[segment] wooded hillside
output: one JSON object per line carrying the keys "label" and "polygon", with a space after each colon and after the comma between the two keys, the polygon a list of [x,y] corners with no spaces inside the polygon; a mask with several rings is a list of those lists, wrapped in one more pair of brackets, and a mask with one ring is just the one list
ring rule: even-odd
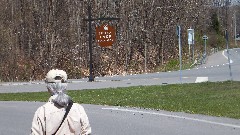
{"label": "wooded hillside", "polygon": [[[195,28],[195,56],[201,56],[203,51],[203,43],[201,38],[204,33],[215,33],[216,29],[213,28],[214,13],[223,20],[217,19],[219,31],[219,37],[212,41],[208,49],[212,47],[224,46],[224,42],[221,41],[224,32],[224,8],[216,9],[211,7],[203,0],[91,0],[93,18],[106,17],[119,17],[120,21],[96,21],[92,23],[93,31],[93,56],[94,76],[141,73],[146,72],[164,71],[164,68],[170,60],[178,59],[178,43],[176,33],[176,26],[181,24],[182,30],[183,60],[184,64],[188,62],[187,28]],[[88,18],[87,8],[89,4],[87,0],[0,0],[0,81],[24,81],[44,79],[45,75],[50,69],[55,68],[66,70],[70,78],[81,78],[89,75],[89,59],[88,36],[88,22],[83,20]],[[105,23],[115,26],[117,31],[117,39],[111,48],[103,48],[97,45],[95,41],[95,27]]]}

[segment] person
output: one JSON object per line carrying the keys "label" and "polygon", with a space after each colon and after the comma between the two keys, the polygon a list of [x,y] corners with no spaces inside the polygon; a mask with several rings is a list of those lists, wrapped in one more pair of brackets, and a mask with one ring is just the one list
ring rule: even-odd
{"label": "person", "polygon": [[38,108],[34,115],[32,123],[31,131],[31,135],[86,135],[90,135],[91,133],[91,128],[89,122],[88,117],[84,109],[80,104],[72,102],[71,97],[64,93],[67,87],[67,75],[65,71],[56,69],[52,69],[47,73],[45,81],[48,91],[51,95],[48,102],[42,106]]}

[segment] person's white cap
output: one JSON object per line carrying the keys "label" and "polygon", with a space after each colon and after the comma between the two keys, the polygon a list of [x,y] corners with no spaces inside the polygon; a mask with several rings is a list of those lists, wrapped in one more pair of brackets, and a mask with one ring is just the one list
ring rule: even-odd
{"label": "person's white cap", "polygon": [[45,82],[47,83],[56,82],[60,80],[64,82],[68,81],[67,80],[67,75],[65,71],[56,69],[53,69],[49,71],[46,76]]}

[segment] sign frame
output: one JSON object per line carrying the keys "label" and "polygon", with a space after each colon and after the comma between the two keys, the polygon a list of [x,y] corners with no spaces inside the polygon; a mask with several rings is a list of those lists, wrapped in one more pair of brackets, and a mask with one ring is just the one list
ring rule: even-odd
{"label": "sign frame", "polygon": [[188,29],[187,28],[188,38],[188,43],[189,45],[193,45],[194,43],[194,29],[190,29],[192,28]]}

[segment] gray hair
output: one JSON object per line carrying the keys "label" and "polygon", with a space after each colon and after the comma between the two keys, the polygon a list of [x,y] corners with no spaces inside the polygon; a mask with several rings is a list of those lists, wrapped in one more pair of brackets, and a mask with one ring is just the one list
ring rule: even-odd
{"label": "gray hair", "polygon": [[47,82],[47,87],[51,95],[57,95],[55,96],[57,97],[52,100],[53,102],[61,107],[63,107],[67,106],[70,101],[71,101],[71,97],[66,94],[65,95],[66,86],[67,88],[67,83],[64,82],[64,83],[60,81],[54,81],[56,82],[48,83]]}
{"label": "gray hair", "polygon": [[68,103],[72,101],[70,97],[66,94],[65,95],[65,91],[67,87],[67,75],[65,71],[56,69],[52,69],[47,73],[45,81],[47,85],[47,88],[50,93],[53,97],[54,94],[55,96],[52,101],[56,104],[61,107],[64,107],[68,105]]}

